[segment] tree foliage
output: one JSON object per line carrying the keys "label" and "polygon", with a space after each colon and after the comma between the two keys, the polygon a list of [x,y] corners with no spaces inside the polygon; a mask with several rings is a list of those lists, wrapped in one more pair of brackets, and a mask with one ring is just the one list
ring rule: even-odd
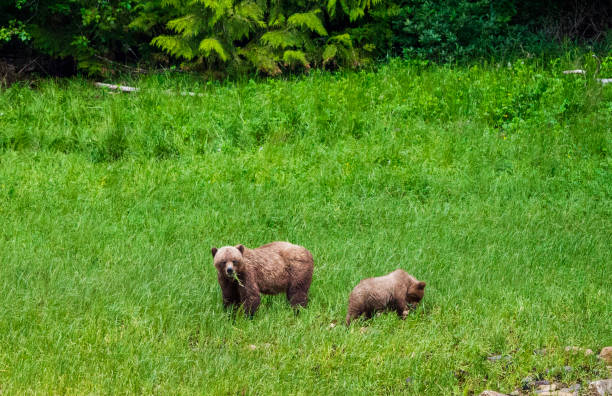
{"label": "tree foliage", "polygon": [[329,68],[358,67],[375,59],[391,55],[451,62],[478,57],[504,56],[517,51],[535,53],[564,40],[610,43],[612,15],[608,0],[583,1],[567,0],[534,2],[521,0],[188,0],[5,0],[0,3],[0,61],[4,53],[31,50],[57,58],[73,58],[80,68],[93,73],[102,73],[115,70],[117,64],[153,63],[175,64],[191,70],[211,70],[237,74],[254,71],[266,75],[276,75],[291,71],[303,71],[315,67]]}
{"label": "tree foliage", "polygon": [[167,0],[166,4],[180,16],[167,22],[167,27],[175,34],[155,36],[152,43],[172,55],[184,59],[184,66],[221,69],[254,70],[269,75],[277,75],[288,69],[308,69],[314,66],[345,66],[367,61],[354,47],[352,37],[346,31],[350,26],[340,23],[334,25],[338,11],[351,18],[361,16],[374,5],[373,1],[343,1],[337,4],[334,0],[327,2],[318,1],[300,2],[237,0]]}

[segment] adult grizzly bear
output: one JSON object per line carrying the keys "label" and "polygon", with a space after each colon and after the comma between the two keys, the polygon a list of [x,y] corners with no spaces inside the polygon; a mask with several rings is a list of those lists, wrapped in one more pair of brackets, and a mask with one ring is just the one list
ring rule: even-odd
{"label": "adult grizzly bear", "polygon": [[409,305],[414,306],[422,300],[426,283],[419,281],[402,269],[398,269],[384,276],[364,279],[353,289],[349,297],[349,301],[346,321],[347,327],[353,319],[365,314],[366,318],[371,318],[374,312],[388,309],[395,310],[400,317],[404,320],[408,312]]}
{"label": "adult grizzly bear", "polygon": [[260,303],[260,293],[269,294],[276,294],[284,292],[292,306],[307,306],[308,292],[311,283],[313,271],[313,258],[310,252],[303,247],[286,242],[273,242],[254,249],[249,249],[241,245],[212,248],[213,261],[218,273],[218,281],[222,291],[223,303],[226,307],[236,304],[243,304],[247,314],[254,315]]}

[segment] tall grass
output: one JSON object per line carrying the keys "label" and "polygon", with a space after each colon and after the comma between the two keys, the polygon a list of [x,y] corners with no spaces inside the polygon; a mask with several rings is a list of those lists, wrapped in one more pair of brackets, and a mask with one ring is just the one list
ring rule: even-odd
{"label": "tall grass", "polygon": [[[562,352],[566,344],[596,349],[612,344],[611,175],[612,91],[584,77],[561,75],[560,70],[573,64],[527,61],[506,65],[484,65],[456,68],[393,62],[376,73],[318,74],[295,80],[246,81],[239,84],[206,84],[190,78],[155,76],[131,82],[143,89],[138,94],[116,95],[93,87],[85,80],[40,81],[35,89],[16,85],[0,94],[0,390],[3,394],[40,393],[321,394],[459,394],[491,388],[509,392],[528,375],[574,382],[607,376],[605,366],[594,358]],[[209,247],[241,243],[253,247],[274,240],[288,240],[308,247],[316,259],[309,307],[295,316],[283,296],[266,297],[253,321],[223,311]],[[392,313],[346,327],[342,326],[349,291],[362,278],[384,274],[400,266],[429,284],[422,305],[402,323]],[[203,96],[168,95],[165,91],[196,91]],[[487,361],[489,354],[511,355],[511,360]],[[542,347],[553,351],[543,357],[532,352]]]}

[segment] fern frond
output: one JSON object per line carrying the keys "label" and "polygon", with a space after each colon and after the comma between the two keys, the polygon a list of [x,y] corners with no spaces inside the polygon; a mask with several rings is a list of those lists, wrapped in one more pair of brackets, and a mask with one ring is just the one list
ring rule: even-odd
{"label": "fern frond", "polygon": [[199,45],[199,50],[204,53],[205,56],[208,57],[210,56],[211,52],[215,52],[221,60],[226,61],[228,58],[228,56],[220,42],[215,38],[206,38],[201,41]]}
{"label": "fern frond", "polygon": [[279,58],[268,48],[254,45],[239,49],[239,54],[245,57],[257,70],[272,76],[274,76],[282,73],[278,63]]}
{"label": "fern frond", "polygon": [[192,0],[192,4],[200,4],[207,8],[212,12],[212,16],[208,20],[208,26],[212,27],[220,20],[227,15],[233,6],[233,0]]}
{"label": "fern frond", "polygon": [[330,60],[334,58],[338,51],[338,49],[335,45],[331,44],[332,45],[327,45],[324,50],[322,56],[324,65]]}
{"label": "fern frond", "polygon": [[154,38],[150,43],[164,50],[172,55],[185,58],[189,60],[193,59],[195,55],[193,50],[189,44],[183,39],[176,36],[172,36],[162,35]]}
{"label": "fern frond", "polygon": [[235,7],[234,14],[246,20],[254,22],[261,27],[265,27],[265,22],[263,21],[264,13],[263,9],[261,8],[255,3],[251,1],[244,1]]}
{"label": "fern frond", "polygon": [[[377,4],[383,0],[339,0],[340,6],[342,10],[345,14],[349,16],[349,21],[353,22],[361,17],[365,15],[365,10],[371,8],[372,4]],[[329,2],[333,2],[335,8],[336,0],[329,0]],[[330,5],[328,2],[328,10]]]}
{"label": "fern frond", "polygon": [[283,61],[289,65],[293,65],[300,64],[305,67],[309,67],[308,61],[306,59],[304,52],[300,51],[288,50],[284,52],[283,57]]}
{"label": "fern frond", "polygon": [[148,15],[143,13],[132,20],[128,26],[128,28],[134,30],[138,31],[145,32],[151,29],[155,25],[156,21]]}
{"label": "fern frond", "polygon": [[365,10],[362,8],[353,8],[355,9],[351,9],[348,14],[349,16],[349,20],[352,22],[356,21],[356,20],[365,15]]}
{"label": "fern frond", "polygon": [[191,0],[190,5],[200,4],[212,10],[225,10],[230,9],[233,5],[233,0]]}
{"label": "fern frond", "polygon": [[336,8],[337,0],[328,0],[327,7],[328,14],[332,17],[334,17]]}
{"label": "fern frond", "polygon": [[285,25],[286,19],[282,13],[279,13],[273,16],[271,15],[268,22],[268,26],[271,27],[280,27]]}
{"label": "fern frond", "polygon": [[327,36],[327,32],[324,27],[321,20],[317,15],[321,10],[315,10],[305,13],[296,13],[292,15],[288,18],[287,23],[292,26],[308,28],[310,30],[317,33],[322,36]]}
{"label": "fern frond", "polygon": [[277,31],[271,31],[264,34],[262,36],[260,39],[263,43],[268,45],[274,48],[279,48],[284,49],[288,47],[301,47],[303,44],[303,38],[301,34],[294,32],[283,30]]}
{"label": "fern frond", "polygon": [[330,37],[328,41],[330,42],[334,42],[339,43],[347,47],[352,48],[352,41],[351,37],[348,33],[344,33],[344,34],[337,35]]}
{"label": "fern frond", "polygon": [[161,3],[160,3],[162,7],[170,7],[179,8],[185,5],[185,0],[161,0]]}
{"label": "fern frond", "polygon": [[250,1],[242,3],[236,7],[233,13],[226,22],[226,29],[229,33],[229,36],[233,39],[237,39],[239,40],[249,36],[251,32],[265,27],[265,23],[263,20],[263,10],[261,10],[257,4]]}
{"label": "fern frond", "polygon": [[200,18],[193,14],[189,14],[169,21],[167,24],[167,27],[178,33],[183,37],[188,38],[193,37],[197,35],[201,32],[202,28],[203,22]]}

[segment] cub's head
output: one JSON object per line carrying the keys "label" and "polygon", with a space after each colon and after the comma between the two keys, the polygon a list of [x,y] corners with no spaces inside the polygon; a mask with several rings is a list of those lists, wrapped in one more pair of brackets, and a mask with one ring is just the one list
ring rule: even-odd
{"label": "cub's head", "polygon": [[241,244],[234,247],[232,246],[227,246],[219,248],[213,247],[211,250],[215,267],[216,267],[218,272],[230,278],[232,278],[242,272],[243,262],[243,255],[245,247]]}
{"label": "cub's head", "polygon": [[407,302],[411,304],[416,304],[423,300],[426,283],[422,281],[415,280],[409,284],[407,293],[406,298],[407,296]]}

